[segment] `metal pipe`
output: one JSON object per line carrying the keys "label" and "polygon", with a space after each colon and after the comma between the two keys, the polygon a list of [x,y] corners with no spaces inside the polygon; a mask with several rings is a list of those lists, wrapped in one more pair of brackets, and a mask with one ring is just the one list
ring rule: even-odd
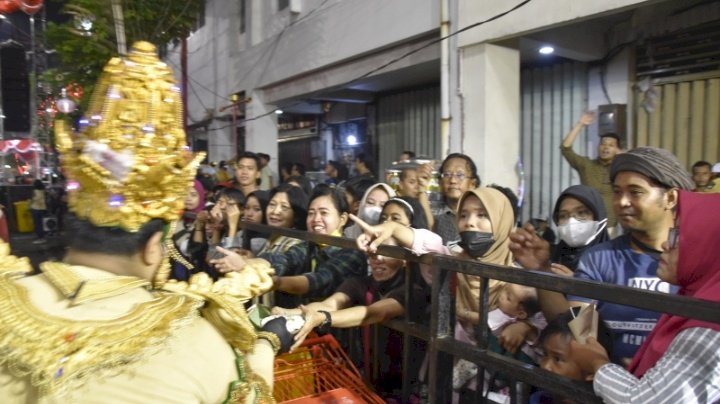
{"label": "metal pipe", "polygon": [[119,56],[125,56],[127,53],[126,39],[124,25],[124,18],[122,8],[121,0],[112,0],[112,9],[114,24],[115,26],[116,38]]}
{"label": "metal pipe", "polygon": [[[31,46],[30,55],[30,97],[29,102],[30,124],[30,137],[34,138],[37,127],[37,115],[36,110],[37,106],[37,85],[36,62],[35,29],[35,20],[33,15],[29,15],[30,31],[30,40]],[[39,178],[37,172],[35,178]]]}
{"label": "metal pipe", "polygon": [[[440,43],[441,55],[441,118],[440,127],[441,143],[440,156],[436,156],[441,159],[445,156],[449,154],[450,135],[450,123],[451,119],[450,112],[450,64],[449,60],[450,46],[450,39],[445,39]],[[441,16],[440,35],[442,39],[450,33],[449,8],[449,0],[441,0]]]}

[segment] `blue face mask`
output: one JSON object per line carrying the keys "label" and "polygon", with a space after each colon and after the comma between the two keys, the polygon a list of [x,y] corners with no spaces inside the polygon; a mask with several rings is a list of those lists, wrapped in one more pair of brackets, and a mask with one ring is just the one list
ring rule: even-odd
{"label": "blue face mask", "polygon": [[469,256],[475,259],[482,257],[486,254],[495,242],[492,233],[475,231],[464,231],[459,233],[461,238],[459,244]]}

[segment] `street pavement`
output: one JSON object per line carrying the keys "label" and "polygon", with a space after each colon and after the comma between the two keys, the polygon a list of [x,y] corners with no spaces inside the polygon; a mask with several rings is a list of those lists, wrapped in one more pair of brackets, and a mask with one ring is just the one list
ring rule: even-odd
{"label": "street pavement", "polygon": [[32,244],[36,238],[33,233],[12,233],[10,236],[11,254],[20,257],[29,257],[35,271],[39,271],[39,264],[45,261],[61,261],[65,252],[65,244],[63,234],[49,235],[45,235],[46,243],[42,244]]}

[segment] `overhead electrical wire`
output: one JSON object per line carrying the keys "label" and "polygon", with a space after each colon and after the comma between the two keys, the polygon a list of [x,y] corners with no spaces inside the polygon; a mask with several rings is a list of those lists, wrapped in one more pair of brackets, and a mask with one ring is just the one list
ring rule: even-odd
{"label": "overhead electrical wire", "polygon": [[[378,67],[373,69],[362,75],[354,79],[350,80],[347,84],[350,84],[356,82],[388,67],[420,51],[442,41],[474,28],[496,20],[524,6],[533,0],[524,0],[513,7],[501,13],[495,15],[485,20],[477,22],[453,32],[443,37],[438,38],[427,43],[396,58],[389,61]],[[251,118],[247,118],[242,120],[238,120],[238,123],[246,122],[259,119],[270,115],[281,109],[279,106],[278,108],[263,114]]]}

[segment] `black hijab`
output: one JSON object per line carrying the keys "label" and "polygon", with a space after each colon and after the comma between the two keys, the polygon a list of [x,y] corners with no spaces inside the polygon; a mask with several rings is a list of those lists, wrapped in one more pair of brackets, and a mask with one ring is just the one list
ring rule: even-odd
{"label": "black hijab", "polygon": [[[560,207],[563,200],[568,197],[575,198],[588,208],[593,213],[594,221],[599,221],[607,219],[607,212],[602,197],[599,192],[585,185],[574,185],[564,190],[559,197],[556,202],[553,213],[553,220],[557,226]],[[587,249],[593,246],[606,241],[610,240],[606,226],[588,245],[576,247],[571,247],[561,240],[557,245],[552,246],[551,260],[555,263],[559,263],[575,271],[582,253]]]}

